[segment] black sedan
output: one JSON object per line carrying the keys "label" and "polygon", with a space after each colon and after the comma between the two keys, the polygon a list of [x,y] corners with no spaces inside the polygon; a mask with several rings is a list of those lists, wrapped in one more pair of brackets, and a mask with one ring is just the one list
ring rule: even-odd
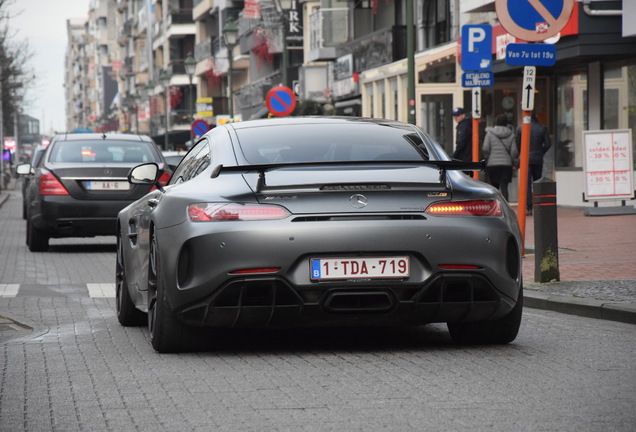
{"label": "black sedan", "polygon": [[75,237],[90,237],[100,235],[115,235],[116,216],[122,208],[149,192],[154,185],[131,185],[126,177],[132,166],[145,162],[157,164],[158,184],[166,184],[170,175],[165,162],[154,142],[147,136],[137,135],[92,133],[94,134],[62,134],[55,136],[33,171],[30,164],[18,165],[18,173],[26,176],[33,175],[25,191],[27,228],[26,241],[31,251],[47,251],[50,238]]}
{"label": "black sedan", "polygon": [[[354,118],[293,118],[246,121],[217,127],[202,137],[185,157],[166,186],[148,194],[120,211],[117,227],[116,302],[117,316],[122,325],[141,325],[147,318],[152,346],[160,353],[196,348],[199,336],[208,334],[200,328],[328,326],[417,325],[436,322],[447,322],[451,337],[458,343],[508,343],[516,338],[522,316],[521,237],[515,214],[495,188],[467,177],[463,172],[480,168],[483,164],[452,161],[432,138],[415,126],[392,121]],[[129,175],[131,184],[151,186],[162,171],[153,163],[136,166]]]}

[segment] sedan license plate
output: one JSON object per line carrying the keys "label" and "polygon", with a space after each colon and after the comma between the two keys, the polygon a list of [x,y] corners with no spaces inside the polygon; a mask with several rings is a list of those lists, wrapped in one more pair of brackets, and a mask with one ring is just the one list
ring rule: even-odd
{"label": "sedan license plate", "polygon": [[130,186],[129,182],[125,181],[87,181],[85,184],[87,190],[102,190],[111,191],[129,190]]}
{"label": "sedan license plate", "polygon": [[339,279],[365,278],[404,278],[409,276],[410,270],[410,262],[408,256],[396,256],[398,257],[346,258],[311,259],[311,279],[316,280]]}

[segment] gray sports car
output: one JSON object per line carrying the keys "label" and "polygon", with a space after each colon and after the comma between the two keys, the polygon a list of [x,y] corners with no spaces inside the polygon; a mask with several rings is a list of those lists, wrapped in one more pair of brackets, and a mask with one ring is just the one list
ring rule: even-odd
{"label": "gray sports car", "polygon": [[197,337],[210,336],[201,327],[394,326],[446,322],[453,341],[464,344],[507,344],[516,338],[522,317],[521,237],[515,214],[497,190],[462,173],[481,168],[483,164],[453,161],[421,128],[393,121],[355,118],[290,118],[243,121],[218,127],[204,135],[182,160],[165,189],[157,183],[158,167],[150,162],[131,169],[128,177],[131,184],[157,184],[157,189],[123,209],[118,215],[116,276],[117,316],[122,326],[148,324],[152,346],[159,352],[172,352],[196,348]]}

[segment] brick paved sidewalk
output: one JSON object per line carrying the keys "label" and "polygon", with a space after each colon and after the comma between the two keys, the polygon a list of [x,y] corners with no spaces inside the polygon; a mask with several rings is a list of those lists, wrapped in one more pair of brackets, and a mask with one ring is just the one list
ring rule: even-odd
{"label": "brick paved sidewalk", "polygon": [[[560,281],[616,280],[636,279],[636,215],[598,216],[585,216],[583,207],[557,207]],[[526,222],[526,255],[523,261],[523,272],[525,281],[534,281],[534,257],[532,249],[534,248],[534,221],[532,216],[528,216]]]}

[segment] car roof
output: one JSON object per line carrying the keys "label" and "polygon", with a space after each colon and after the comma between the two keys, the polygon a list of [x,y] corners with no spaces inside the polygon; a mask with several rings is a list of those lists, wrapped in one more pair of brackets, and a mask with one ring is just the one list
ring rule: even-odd
{"label": "car roof", "polygon": [[303,124],[312,125],[329,124],[333,125],[340,124],[348,124],[352,125],[356,124],[363,125],[380,125],[403,129],[415,129],[415,126],[410,124],[392,120],[371,118],[355,117],[319,116],[311,117],[313,116],[296,116],[294,117],[284,117],[261,119],[256,119],[247,121],[225,124],[237,130],[248,128],[256,127],[280,125],[299,125]]}
{"label": "car roof", "polygon": [[109,140],[128,141],[149,142],[153,142],[151,138],[146,135],[114,133],[65,133],[56,135],[53,139],[55,141],[63,141],[86,140]]}

